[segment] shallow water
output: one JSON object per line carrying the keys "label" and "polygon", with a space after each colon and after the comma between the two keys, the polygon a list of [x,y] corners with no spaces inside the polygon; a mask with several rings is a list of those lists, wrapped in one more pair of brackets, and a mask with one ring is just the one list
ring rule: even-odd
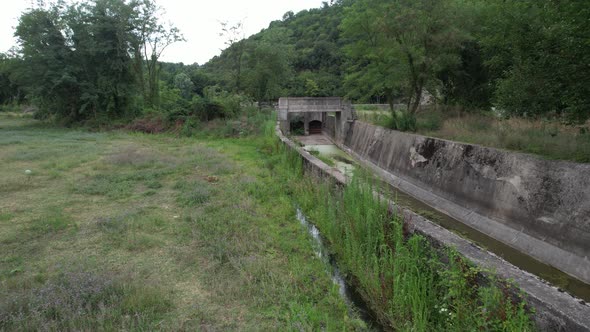
{"label": "shallow water", "polygon": [[354,160],[343,151],[336,146],[332,144],[328,145],[306,145],[302,148],[309,152],[317,151],[320,155],[331,159],[334,163],[334,167],[336,167],[339,171],[348,176],[352,176],[353,173],[356,168],[354,164]]}
{"label": "shallow water", "polygon": [[[399,205],[405,207],[450,230],[494,253],[517,267],[536,275],[557,287],[586,301],[590,302],[590,285],[583,282],[553,267],[543,263],[483,233],[476,230],[420,201],[400,190],[393,188],[384,181],[381,185],[381,191],[385,193]],[[308,151],[318,151],[321,156],[331,159],[339,170],[347,176],[352,176],[355,169],[359,167],[355,160],[335,145],[307,145],[303,148]]]}
{"label": "shallow water", "polygon": [[314,252],[317,257],[321,259],[330,274],[333,283],[338,286],[339,293],[342,297],[351,311],[359,313],[364,322],[373,330],[382,330],[382,329],[370,313],[370,312],[366,305],[358,293],[353,288],[349,286],[340,272],[335,260],[330,255],[325,245],[319,229],[313,224],[308,221],[301,209],[297,208],[296,213],[297,218],[311,236],[313,241],[312,243]]}

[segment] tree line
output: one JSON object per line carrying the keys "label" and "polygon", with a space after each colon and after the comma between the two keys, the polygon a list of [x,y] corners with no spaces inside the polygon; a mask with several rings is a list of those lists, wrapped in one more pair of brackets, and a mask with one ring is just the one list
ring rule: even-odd
{"label": "tree line", "polygon": [[226,43],[227,49],[204,65],[161,63],[159,57],[168,44],[183,39],[178,29],[161,24],[161,14],[153,0],[91,0],[68,5],[60,3],[28,10],[21,17],[15,34],[19,40],[19,46],[13,53],[0,56],[0,103],[28,103],[36,105],[39,114],[57,116],[73,121],[141,116],[151,112],[164,113],[169,117],[196,116],[203,120],[236,115],[245,102],[272,102],[280,96],[345,96],[356,102],[405,103],[409,113],[417,112],[426,93],[439,104],[460,106],[467,110],[495,110],[506,116],[553,117],[572,124],[582,122],[590,118],[590,20],[590,7],[585,0],[558,1],[554,0],[338,0],[323,3],[322,7],[294,13],[288,12],[257,34],[244,39],[240,23],[220,26],[220,36]]}
{"label": "tree line", "polygon": [[[590,7],[586,1],[527,0],[517,1],[493,0],[338,0],[323,4],[322,8],[306,10],[296,14],[289,12],[258,34],[243,42],[247,44],[279,32],[283,37],[274,45],[285,50],[281,55],[289,65],[288,78],[279,80],[275,89],[285,95],[302,96],[346,96],[356,102],[405,103],[409,112],[416,112],[426,92],[439,104],[460,106],[468,110],[489,110],[493,107],[504,115],[555,117],[570,123],[585,121],[590,115],[590,64]],[[237,46],[231,47],[205,65],[202,69],[229,89],[236,88],[231,76]],[[276,92],[268,96],[277,98]]]}
{"label": "tree line", "polygon": [[47,5],[40,3],[22,14],[15,32],[19,44],[11,53],[2,55],[0,72],[2,102],[32,103],[38,110],[38,116],[56,116],[67,121],[78,122],[90,119],[110,119],[139,113],[145,108],[157,108],[160,103],[160,57],[164,49],[172,43],[183,39],[178,29],[161,23],[160,9],[153,0],[96,0],[71,3],[58,2]]}

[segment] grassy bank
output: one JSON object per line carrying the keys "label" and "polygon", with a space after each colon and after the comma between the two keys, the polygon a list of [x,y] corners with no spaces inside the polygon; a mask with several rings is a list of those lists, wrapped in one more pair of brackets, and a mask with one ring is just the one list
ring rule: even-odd
{"label": "grassy bank", "polygon": [[[555,121],[516,118],[504,119],[487,114],[469,113],[461,113],[454,110],[425,110],[417,114],[417,133],[424,135],[468,143],[534,154],[550,159],[567,160],[578,162],[590,162],[590,128],[588,123],[584,126],[570,126],[561,124]],[[389,128],[391,121],[391,114],[387,111],[379,110],[357,111],[360,120]]]}
{"label": "grassy bank", "polygon": [[226,138],[186,138],[181,135],[151,135],[123,132],[94,133],[85,131],[52,128],[23,117],[0,117],[0,330],[352,330],[364,328],[355,313],[350,313],[319,259],[315,258],[306,233],[297,222],[290,194],[276,171],[277,156],[269,156],[260,137]]}
{"label": "grassy bank", "polygon": [[[342,270],[359,291],[383,325],[402,331],[533,331],[534,327],[530,318],[530,311],[521,298],[513,298],[508,292],[509,284],[484,278],[480,271],[462,258],[452,249],[442,251],[434,249],[424,237],[408,233],[403,220],[383,202],[377,200],[372,194],[373,190],[367,177],[360,175],[342,191],[329,183],[312,178],[294,179],[288,183],[294,198],[312,222],[319,228],[326,239]],[[297,154],[285,151],[281,169],[291,169],[289,174],[301,173],[301,161]]]}
{"label": "grassy bank", "polygon": [[47,127],[32,120],[19,117],[0,117],[0,244],[0,330],[364,330],[368,327],[346,306],[295,217],[295,205],[299,205],[323,233],[341,267],[385,325],[400,330],[531,330],[528,314],[519,299],[508,299],[502,287],[478,284],[479,272],[451,251],[441,256],[424,238],[407,234],[399,217],[370,194],[371,188],[357,182],[343,191],[334,191],[329,185],[303,175],[300,156],[285,150],[273,134],[273,122],[266,122],[253,137],[241,133],[239,138],[219,138],[213,127],[201,134],[207,139],[166,134],[152,135],[124,132],[95,133]]}

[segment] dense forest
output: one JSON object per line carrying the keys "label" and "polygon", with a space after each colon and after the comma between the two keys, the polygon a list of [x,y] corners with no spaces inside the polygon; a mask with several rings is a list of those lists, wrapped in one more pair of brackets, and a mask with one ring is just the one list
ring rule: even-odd
{"label": "dense forest", "polygon": [[288,12],[259,33],[244,39],[241,24],[222,24],[220,34],[228,48],[204,65],[163,63],[158,59],[168,44],[184,39],[178,29],[165,25],[154,0],[89,0],[67,5],[60,3],[30,9],[22,14],[15,32],[20,44],[12,51],[0,56],[0,103],[4,105],[31,105],[39,117],[49,117],[68,122],[108,122],[114,119],[131,119],[157,115],[172,123],[196,117],[200,121],[239,114],[244,106],[272,102],[280,96],[346,96],[354,102],[404,104],[409,115],[417,112],[426,94],[437,104],[458,106],[467,111],[489,111],[493,109],[505,116],[541,117],[557,119],[565,123],[581,123],[590,118],[590,7],[585,0],[560,1],[548,0],[338,0],[323,3],[322,7],[294,13]]}

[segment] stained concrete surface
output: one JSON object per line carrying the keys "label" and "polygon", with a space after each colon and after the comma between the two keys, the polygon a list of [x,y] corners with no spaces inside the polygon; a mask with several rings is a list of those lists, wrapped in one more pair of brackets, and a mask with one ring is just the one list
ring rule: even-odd
{"label": "stained concrete surface", "polygon": [[351,125],[344,142],[344,147],[361,160],[368,163],[393,185],[436,208],[469,225],[515,248],[563,271],[585,282],[590,283],[590,263],[588,259],[590,252],[590,165],[540,159],[533,156],[474,145],[460,143],[394,131],[357,121]]}

